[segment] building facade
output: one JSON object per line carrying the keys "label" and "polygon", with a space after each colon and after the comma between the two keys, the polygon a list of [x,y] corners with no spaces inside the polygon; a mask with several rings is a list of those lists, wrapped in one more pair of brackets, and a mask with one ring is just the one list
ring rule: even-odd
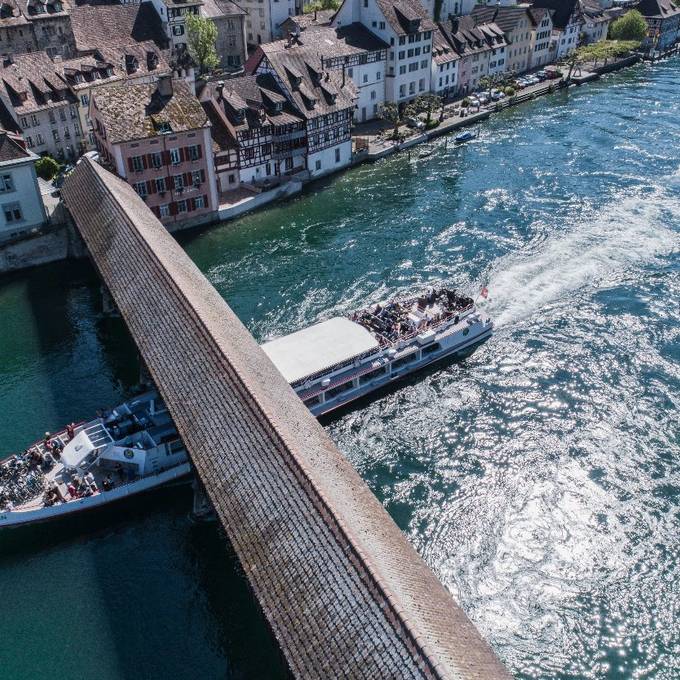
{"label": "building facade", "polygon": [[530,58],[528,68],[533,69],[545,66],[551,62],[551,58],[554,51],[552,13],[554,11],[543,8],[532,7],[529,11],[532,26],[531,29]]}
{"label": "building facade", "polygon": [[26,230],[40,226],[45,222],[46,216],[35,169],[35,163],[39,157],[22,146],[24,141],[3,130],[0,130],[0,239],[14,236]]}
{"label": "building facade", "polygon": [[92,120],[96,145],[102,162],[130,184],[164,224],[170,225],[214,212],[219,206],[209,121],[200,103],[185,82],[164,76],[152,84],[115,84],[103,86],[94,91],[90,101],[90,116]]}
{"label": "building facade", "polygon": [[435,25],[428,15],[424,7],[416,0],[344,0],[331,25],[340,28],[356,23],[360,23],[388,45],[385,96],[386,101],[403,104],[431,90],[433,33]]}
{"label": "building facade", "polygon": [[583,13],[580,0],[533,0],[534,7],[552,10],[553,34],[554,49],[552,56],[553,60],[561,60],[578,47],[581,41],[581,33],[584,22]]}
{"label": "building facade", "polygon": [[677,43],[680,39],[680,8],[670,0],[642,0],[637,8],[646,20],[648,27],[648,35],[642,46],[646,51],[666,51]]}
{"label": "building facade", "polygon": [[216,49],[219,60],[219,65],[221,69],[229,71],[237,71],[243,68],[247,58],[246,25],[246,11],[230,0],[203,0],[203,4],[200,9],[200,14],[214,22],[217,29]]}
{"label": "building facade", "polygon": [[0,104],[20,127],[29,150],[40,155],[48,154],[61,161],[71,161],[78,157],[81,145],[86,139],[81,125],[77,99],[60,75],[60,67],[51,60],[44,51],[17,55],[4,61],[0,70]]}
{"label": "building facade", "polygon": [[246,29],[246,37],[248,45],[257,45],[274,41],[284,37],[285,31],[284,23],[288,18],[302,13],[302,0],[242,0],[239,4],[247,13],[245,21]]}

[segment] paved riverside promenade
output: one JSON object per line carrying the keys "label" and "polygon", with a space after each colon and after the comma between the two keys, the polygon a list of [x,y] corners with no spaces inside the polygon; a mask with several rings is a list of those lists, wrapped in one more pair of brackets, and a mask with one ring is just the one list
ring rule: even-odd
{"label": "paved riverside promenade", "polygon": [[385,511],[369,489],[285,381],[234,313],[128,184],[84,157],[63,187],[64,201],[148,368],[171,413],[202,482],[294,676],[302,678],[402,678],[501,679],[510,677],[485,641]]}

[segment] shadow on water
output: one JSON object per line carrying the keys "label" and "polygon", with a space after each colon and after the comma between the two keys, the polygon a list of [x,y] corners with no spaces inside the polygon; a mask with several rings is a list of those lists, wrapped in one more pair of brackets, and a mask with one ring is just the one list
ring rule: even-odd
{"label": "shadow on water", "polygon": [[[54,580],[49,596],[29,617],[22,611],[26,626],[42,633],[34,651],[52,649],[52,678],[72,677],[73,648],[64,639],[87,640],[91,629],[92,645],[78,648],[76,677],[106,679],[151,677],[248,679],[265,678],[280,680],[290,676],[233,552],[217,524],[194,524],[189,518],[192,494],[188,485],[160,490],[86,515],[0,533],[0,565],[5,573],[20,572],[25,575],[19,588],[27,588],[33,595]],[[5,666],[3,680],[40,676],[45,663],[32,655],[34,637],[27,637]],[[2,636],[5,644],[18,645],[22,621]],[[13,594],[3,592],[0,584],[3,603],[13,605]],[[38,562],[42,568],[38,574],[33,566]],[[59,627],[53,627],[56,611]]]}

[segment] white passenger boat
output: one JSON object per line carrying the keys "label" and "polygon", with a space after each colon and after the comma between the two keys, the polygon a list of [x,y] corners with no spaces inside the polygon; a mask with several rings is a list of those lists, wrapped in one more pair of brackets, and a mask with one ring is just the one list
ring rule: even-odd
{"label": "white passenger boat", "polygon": [[[152,389],[87,422],[72,425],[53,435],[48,434],[25,451],[0,462],[0,528],[47,520],[93,508],[161,486],[190,479],[191,469],[186,451],[161,397]],[[313,414],[319,416],[349,403],[439,360],[468,353],[492,334],[492,321],[477,309],[472,299],[447,289],[429,291],[425,296],[384,302],[346,317],[337,317],[264,344],[262,348]]]}

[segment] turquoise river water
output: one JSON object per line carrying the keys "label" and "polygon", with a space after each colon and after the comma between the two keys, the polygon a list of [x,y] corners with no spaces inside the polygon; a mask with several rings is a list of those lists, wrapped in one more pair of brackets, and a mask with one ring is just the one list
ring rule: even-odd
{"label": "turquoise river water", "polygon": [[[473,294],[488,284],[496,335],[466,361],[432,370],[325,422],[324,426],[517,678],[680,678],[680,61],[641,66],[495,116],[482,127],[479,139],[460,148],[439,139],[436,153],[419,160],[419,150],[355,169],[311,187],[295,199],[228,224],[182,237],[182,244],[259,341],[398,293],[419,290],[431,283],[451,282]],[[189,492],[165,491],[86,519],[0,535],[0,679],[80,678],[104,680],[174,678],[282,678],[287,673],[234,558],[213,526],[195,526],[188,520]],[[63,423],[124,399],[138,377],[136,354],[122,322],[100,318],[96,276],[86,264],[67,263],[0,279],[0,448],[9,453]]]}

